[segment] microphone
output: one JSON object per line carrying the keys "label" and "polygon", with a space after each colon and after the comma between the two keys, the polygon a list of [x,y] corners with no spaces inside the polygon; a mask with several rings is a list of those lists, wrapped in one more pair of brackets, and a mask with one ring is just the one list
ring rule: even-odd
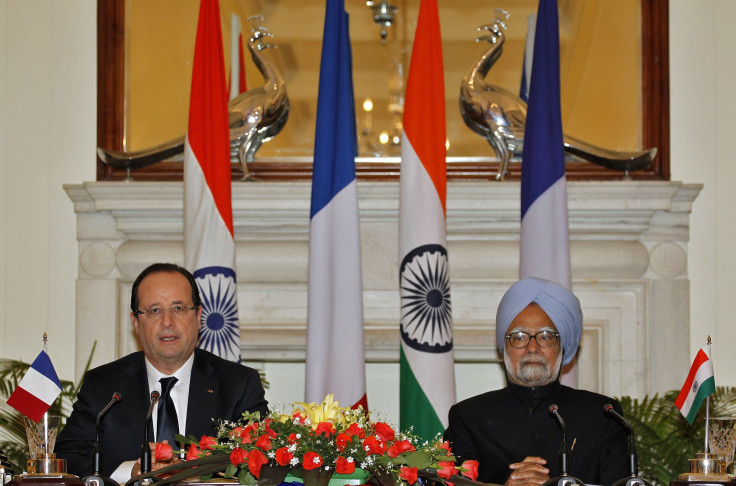
{"label": "microphone", "polygon": [[96,439],[93,448],[93,474],[82,481],[88,486],[101,486],[106,483],[109,484],[114,484],[116,483],[109,478],[102,476],[100,472],[101,466],[101,460],[102,456],[101,451],[102,446],[100,438],[101,420],[111,407],[122,399],[121,393],[116,391],[113,394],[111,399],[96,417],[95,431]]}
{"label": "microphone", "polygon": [[151,392],[150,398],[151,402],[144,424],[144,438],[141,453],[141,475],[151,471],[151,452],[149,442],[149,427],[154,409],[160,398],[160,392],[155,390]]}
{"label": "microphone", "polygon": [[562,439],[559,453],[560,469],[561,475],[565,476],[568,475],[568,452],[566,437],[566,426],[564,421],[560,415],[556,404],[551,404],[549,407],[549,412],[554,415],[560,425],[562,432]]}
{"label": "microphone", "polygon": [[560,415],[558,407],[556,404],[551,404],[548,408],[549,412],[557,419],[562,431],[562,437],[559,455],[560,476],[548,479],[542,486],[562,486],[583,485],[584,483],[580,479],[573,477],[568,474],[568,450],[566,438],[566,426],[564,421]]}
{"label": "microphone", "polygon": [[629,468],[630,476],[626,478],[623,478],[615,482],[614,485],[621,486],[627,485],[631,486],[643,484],[649,486],[652,484],[647,481],[638,477],[638,456],[636,450],[633,429],[628,420],[618,413],[610,403],[606,403],[603,407],[604,412],[617,420],[627,431],[630,439],[629,452]]}

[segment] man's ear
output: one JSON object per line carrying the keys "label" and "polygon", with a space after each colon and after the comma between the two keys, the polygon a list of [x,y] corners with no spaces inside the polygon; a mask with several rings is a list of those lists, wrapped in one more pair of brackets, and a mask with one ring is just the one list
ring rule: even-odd
{"label": "man's ear", "polygon": [[138,318],[136,314],[137,313],[131,312],[130,314],[131,320],[135,330],[136,334],[139,334],[138,325]]}

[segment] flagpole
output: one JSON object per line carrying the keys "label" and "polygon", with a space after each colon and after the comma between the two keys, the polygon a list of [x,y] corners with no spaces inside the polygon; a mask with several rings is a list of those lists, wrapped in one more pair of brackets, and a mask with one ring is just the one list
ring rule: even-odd
{"label": "flagpole", "polygon": [[[707,454],[709,451],[709,422],[710,400],[710,395],[706,396],[705,429],[705,445],[704,452]],[[711,337],[712,336],[708,335],[707,340],[707,345],[710,346],[711,344]]]}

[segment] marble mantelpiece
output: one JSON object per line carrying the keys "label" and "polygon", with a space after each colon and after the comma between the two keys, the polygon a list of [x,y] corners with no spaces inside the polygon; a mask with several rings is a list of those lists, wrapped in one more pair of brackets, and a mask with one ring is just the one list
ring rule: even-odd
{"label": "marble mantelpiece", "polygon": [[[583,305],[585,324],[578,377],[580,386],[609,395],[636,395],[679,388],[690,364],[674,356],[689,356],[689,282],[687,276],[687,247],[691,206],[702,186],[677,182],[594,181],[568,183],[573,286]],[[181,182],[91,182],[64,186],[77,214],[78,264],[76,315],[77,374],[83,368],[91,342],[98,341],[96,359],[99,364],[137,349],[128,314],[131,282],[144,267],[156,261],[183,262]],[[309,182],[269,183],[233,183],[233,210],[237,254],[238,294],[243,353],[249,361],[303,362],[305,347],[310,188]],[[455,338],[456,362],[479,363],[497,361],[494,339],[495,308],[503,292],[518,276],[519,184],[514,182],[455,182],[447,185],[447,228]],[[369,362],[398,362],[398,182],[362,182],[358,184],[362,245],[366,355]]]}

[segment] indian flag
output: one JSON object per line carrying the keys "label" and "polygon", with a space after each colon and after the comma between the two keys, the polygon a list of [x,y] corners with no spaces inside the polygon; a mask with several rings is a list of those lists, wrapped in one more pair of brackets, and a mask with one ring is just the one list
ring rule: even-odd
{"label": "indian flag", "polygon": [[413,432],[428,441],[446,428],[449,408],[455,401],[454,365],[448,260],[445,228],[446,150],[445,104],[441,36],[437,0],[421,0],[407,85],[401,149],[400,194],[400,243],[399,247],[401,312],[400,385],[400,426],[402,430],[413,426]]}
{"label": "indian flag", "polygon": [[675,402],[676,406],[691,425],[702,403],[706,397],[715,392],[715,384],[712,363],[710,356],[710,345],[707,345],[698,352],[692,365],[688,376]]}
{"label": "indian flag", "polygon": [[226,83],[220,21],[219,0],[201,0],[193,64],[188,128],[184,151],[184,233],[185,267],[192,271],[200,291],[202,302],[202,320],[199,347],[232,361],[240,361],[240,342],[235,265],[235,250],[231,198],[231,181],[229,131]]}

